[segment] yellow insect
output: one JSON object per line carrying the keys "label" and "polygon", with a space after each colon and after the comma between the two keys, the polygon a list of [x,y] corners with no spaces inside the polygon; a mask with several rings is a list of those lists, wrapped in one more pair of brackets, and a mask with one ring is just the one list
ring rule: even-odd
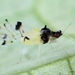
{"label": "yellow insect", "polygon": [[[1,35],[3,36],[2,39],[3,40],[2,45],[6,45],[7,43],[7,38],[9,38],[10,39],[10,43],[13,43],[13,39],[12,41],[11,38],[12,37],[15,41],[16,40],[19,39],[15,37],[15,34],[17,35],[18,34],[14,33],[15,31],[19,31],[21,36],[21,40],[23,44],[24,43],[26,45],[32,45],[41,44],[45,44],[49,42],[52,42],[59,38],[65,31],[71,24],[72,23],[69,24],[63,32],[62,34],[62,31],[61,30],[57,31],[53,31],[46,27],[48,26],[46,25],[42,28],[41,29],[35,28],[34,28],[28,32],[25,32],[22,27],[22,22],[19,22],[19,20],[15,26],[15,30],[11,24],[10,24],[7,19],[5,20],[8,24],[9,23],[10,27],[12,28],[10,29],[8,28],[6,24],[4,24],[4,26],[7,30],[9,33],[10,31],[11,37],[10,36],[6,33],[2,33]],[[39,56],[39,51],[38,53],[38,58]],[[1,28],[1,27],[0,26],[0,28]],[[40,50],[40,49],[39,48],[39,50]]]}
{"label": "yellow insect", "polygon": [[[11,33],[11,37],[13,37],[13,39],[17,40],[17,38],[16,38],[14,33],[12,33],[16,31],[14,30],[18,31],[19,31],[22,38],[21,39],[21,40],[24,44],[29,45],[41,44],[45,44],[49,42],[50,41],[51,42],[55,40],[61,36],[62,35],[62,31],[61,30],[57,31],[53,31],[46,27],[48,26],[46,25],[42,28],[41,29],[35,28],[34,28],[28,32],[25,32],[22,27],[22,22],[19,22],[19,20],[15,26],[15,30],[11,24],[10,24],[7,19],[4,20],[8,23],[9,23],[10,27],[11,27],[13,31],[12,31],[9,29],[8,28],[5,23],[4,26],[8,31],[9,32]],[[6,38],[7,40],[8,34],[4,33],[3,38],[2,37],[3,41],[2,45],[5,45],[7,41]],[[71,25],[70,23],[68,26],[63,32]],[[13,43],[12,39],[11,42],[12,43]]]}

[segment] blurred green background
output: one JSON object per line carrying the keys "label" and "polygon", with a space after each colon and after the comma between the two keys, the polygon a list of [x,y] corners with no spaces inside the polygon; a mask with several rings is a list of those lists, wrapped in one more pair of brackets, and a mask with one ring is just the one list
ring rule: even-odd
{"label": "blurred green background", "polygon": [[[14,25],[15,25],[17,21],[21,21],[23,23],[23,27],[25,31],[28,31],[34,28],[38,28],[40,29],[46,25],[52,30],[60,30],[64,31],[69,24],[71,23],[71,26],[63,33],[63,37],[62,35],[59,39],[58,38],[56,43],[50,43],[43,45],[41,45],[41,48],[39,61],[37,61],[38,57],[37,58],[38,53],[39,45],[29,45],[31,46],[24,45],[21,43],[19,37],[18,40],[13,44],[9,44],[5,46],[0,46],[0,75],[75,75],[75,40],[75,0],[13,0],[0,0],[0,26],[2,26],[5,21],[3,20],[8,19],[11,24]],[[22,49],[22,48],[24,49],[23,52],[22,56],[22,60],[19,64],[15,64],[19,61]],[[2,43],[1,41],[0,43]]]}

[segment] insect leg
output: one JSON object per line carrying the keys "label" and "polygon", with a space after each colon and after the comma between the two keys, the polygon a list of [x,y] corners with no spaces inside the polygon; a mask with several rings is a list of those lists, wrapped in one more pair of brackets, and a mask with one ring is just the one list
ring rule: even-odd
{"label": "insect leg", "polygon": [[24,48],[22,44],[22,49],[20,55],[19,61],[17,63],[18,65],[21,61],[22,59],[23,49],[24,51],[23,47]]}
{"label": "insect leg", "polygon": [[6,25],[5,23],[4,26],[7,30],[9,32],[10,32],[11,36],[16,40],[15,36],[12,31],[9,30],[7,26]]}
{"label": "insect leg", "polygon": [[[66,50],[64,50],[68,56],[69,58],[70,56]],[[58,42],[59,46],[60,44],[63,50],[64,49],[60,43]]]}
{"label": "insect leg", "polygon": [[40,52],[42,44],[39,44],[38,53],[37,57],[37,61],[39,61],[40,56]]}
{"label": "insect leg", "polygon": [[24,42],[25,40],[25,39],[30,40],[30,38],[26,36],[24,38]]}

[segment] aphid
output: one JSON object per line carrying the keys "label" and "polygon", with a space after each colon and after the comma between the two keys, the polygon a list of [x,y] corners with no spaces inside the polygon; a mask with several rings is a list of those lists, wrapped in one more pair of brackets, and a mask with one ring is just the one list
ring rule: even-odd
{"label": "aphid", "polygon": [[[15,29],[13,29],[19,31],[22,38],[21,41],[25,44],[30,45],[41,44],[39,43],[44,44],[45,44],[49,42],[50,41],[51,42],[55,40],[61,36],[63,34],[61,30],[57,31],[53,31],[48,28],[46,24],[43,28],[40,29],[36,28],[35,28],[28,32],[24,32],[24,30],[22,28],[22,22],[18,21],[17,22],[16,26],[15,24]],[[12,31],[8,29],[6,24],[4,24],[4,26],[7,30],[8,31],[9,31],[14,39],[18,39],[16,38],[15,37],[15,36],[13,32],[14,31]],[[11,27],[13,28],[11,24],[10,24],[7,19],[4,20],[8,23],[9,23]],[[71,22],[68,26],[63,32],[71,25]],[[6,37],[6,36],[5,35],[5,37]]]}
{"label": "aphid", "polygon": [[[51,31],[48,27],[47,29],[47,25],[45,25],[44,28],[43,28],[40,30],[36,28],[36,29],[31,30],[31,31],[24,34],[22,40],[23,43],[29,45],[33,45],[38,44],[42,43],[40,44],[45,44],[49,42],[50,41],[51,43],[51,41],[56,39],[60,37],[62,35],[62,31],[61,30],[57,31]],[[24,38],[27,36],[27,38],[30,38],[28,39]],[[32,31],[33,35],[31,33]],[[26,39],[26,40],[25,41],[25,39]],[[29,39],[30,39],[30,40],[29,41]]]}
{"label": "aphid", "polygon": [[[39,43],[44,44],[45,44],[49,42],[49,41],[52,42],[52,41],[57,39],[58,38],[62,35],[62,31],[61,30],[57,31],[53,31],[48,28],[46,24],[43,28],[40,29],[36,28],[35,28],[28,32],[24,32],[23,28],[22,27],[22,22],[18,21],[17,20],[17,24],[16,24],[14,29],[10,23],[9,23],[7,19],[4,20],[11,25],[9,26],[13,29],[10,30],[5,23],[4,26],[11,35],[10,39],[12,36],[13,38],[13,39],[17,40],[16,36],[15,35],[16,33],[11,30],[19,31],[22,38],[21,41],[25,44],[30,45],[41,44]],[[3,38],[9,37],[8,36],[8,34],[4,33],[5,34]]]}
{"label": "aphid", "polygon": [[[52,42],[58,38],[62,35],[62,31],[61,30],[57,31],[51,31],[48,27],[47,29],[47,25],[46,25],[41,29],[40,30],[36,28],[31,30],[31,31],[28,32],[23,35],[22,39],[21,39],[24,44],[29,45],[34,45],[38,44],[39,46],[38,55],[38,59],[39,61],[40,53],[40,44],[45,44],[49,42]],[[26,36],[27,36],[27,37],[26,38]]]}
{"label": "aphid", "polygon": [[[48,28],[46,24],[43,28],[39,29],[38,28],[35,28],[29,31],[29,32],[24,32],[23,28],[22,28],[22,22],[19,21],[17,21],[17,24],[15,25],[15,28],[12,27],[12,25],[8,22],[7,18],[5,21],[6,21],[7,23],[9,23],[12,29],[10,30],[8,28],[6,24],[4,24],[4,26],[7,29],[7,31],[9,31],[11,33],[11,37],[10,38],[8,34],[4,33],[4,35],[2,39],[3,39],[2,45],[5,45],[7,41],[7,39],[6,38],[9,38],[10,39],[10,43],[13,43],[13,40],[11,40],[11,37],[14,39],[17,40],[17,38],[15,36],[16,33],[15,33],[15,31],[19,31],[21,36],[21,41],[25,44],[27,45],[36,45],[36,44],[39,45],[39,44],[45,44],[49,42],[52,42],[59,38],[60,36],[63,35],[63,33],[65,32],[66,29],[68,28],[71,24],[68,25],[67,28],[62,32],[61,30],[58,30],[58,31],[54,31]],[[40,50],[39,50],[38,55],[39,55]],[[40,57],[38,56],[38,58]],[[16,30],[14,31],[14,30]],[[40,49],[40,48],[39,48]]]}

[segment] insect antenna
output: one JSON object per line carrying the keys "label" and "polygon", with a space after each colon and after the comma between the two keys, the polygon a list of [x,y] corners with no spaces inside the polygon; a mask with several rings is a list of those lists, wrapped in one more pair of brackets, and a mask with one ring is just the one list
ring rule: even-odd
{"label": "insect antenna", "polygon": [[39,61],[40,55],[41,45],[43,44],[39,44],[38,53],[37,57],[37,61]]}
{"label": "insect antenna", "polygon": [[21,30],[19,28],[19,31],[22,38],[23,36]]}
{"label": "insect antenna", "polygon": [[64,29],[63,33],[67,30],[72,23],[71,23]]}
{"label": "insect antenna", "polygon": [[19,64],[21,62],[22,58],[23,51],[24,49],[24,45],[22,45],[22,50],[21,51],[19,61],[15,64]]}
{"label": "insect antenna", "polygon": [[[64,49],[60,43],[58,42],[57,41],[58,45],[60,45],[62,47],[62,51]],[[70,56],[66,50],[64,50],[68,56],[69,58]]]}
{"label": "insect antenna", "polygon": [[[74,20],[69,23],[69,24],[64,30],[62,34],[65,33],[65,32],[69,27],[75,20],[74,18]],[[69,39],[73,39],[71,36],[64,34],[65,36],[71,38]]]}
{"label": "insect antenna", "polygon": [[25,33],[25,30],[24,32],[22,25],[21,27],[22,33]]}
{"label": "insect antenna", "polygon": [[68,29],[71,24],[75,21],[75,18],[74,20],[70,22],[68,26],[64,29],[63,33]]}

